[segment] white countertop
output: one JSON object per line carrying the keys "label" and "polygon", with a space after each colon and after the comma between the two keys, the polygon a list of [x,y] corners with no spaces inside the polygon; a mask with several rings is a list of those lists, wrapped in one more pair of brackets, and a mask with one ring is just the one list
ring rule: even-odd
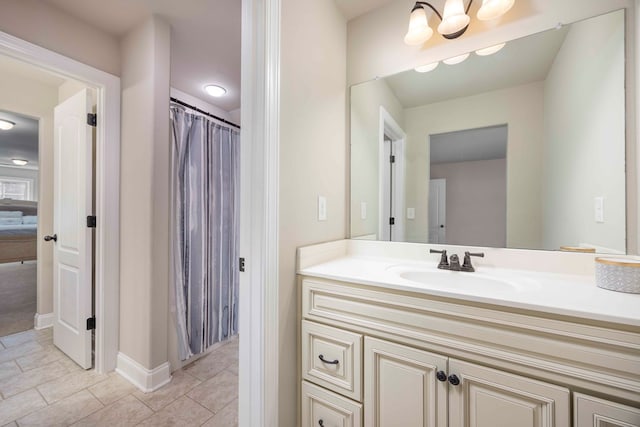
{"label": "white countertop", "polygon": [[[383,288],[412,292],[473,302],[490,304],[635,326],[640,326],[640,294],[621,293],[597,288],[594,276],[548,273],[481,266],[473,273],[436,270],[436,264],[426,262],[406,261],[396,258],[391,258],[355,255],[346,255],[324,262],[303,268],[297,272],[301,275],[349,282]],[[424,272],[440,284],[420,283],[400,277],[405,272]],[[465,282],[465,286],[458,288],[453,283],[457,281]],[[498,286],[491,286],[494,279]]]}

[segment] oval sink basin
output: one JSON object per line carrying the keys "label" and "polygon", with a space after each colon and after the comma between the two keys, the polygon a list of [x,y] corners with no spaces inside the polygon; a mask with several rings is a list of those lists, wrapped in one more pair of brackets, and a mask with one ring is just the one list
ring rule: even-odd
{"label": "oval sink basin", "polygon": [[395,267],[388,269],[406,280],[433,288],[455,291],[470,291],[474,293],[481,292],[520,292],[533,290],[539,287],[537,283],[531,280],[523,279],[523,280],[499,277],[476,272],[472,273],[466,272],[459,272],[434,269],[425,269],[401,267]]}

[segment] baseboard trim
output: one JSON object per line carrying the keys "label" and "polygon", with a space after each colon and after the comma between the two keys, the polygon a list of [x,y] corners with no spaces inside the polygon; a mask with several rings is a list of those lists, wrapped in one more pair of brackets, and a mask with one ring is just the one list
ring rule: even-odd
{"label": "baseboard trim", "polygon": [[37,330],[48,328],[53,326],[54,318],[54,313],[50,313],[42,314],[36,313],[34,317],[34,328]]}
{"label": "baseboard trim", "polygon": [[146,393],[154,391],[163,386],[171,381],[170,366],[168,361],[151,370],[147,369],[131,358],[123,353],[119,352],[117,356],[117,361],[116,372],[141,390]]}

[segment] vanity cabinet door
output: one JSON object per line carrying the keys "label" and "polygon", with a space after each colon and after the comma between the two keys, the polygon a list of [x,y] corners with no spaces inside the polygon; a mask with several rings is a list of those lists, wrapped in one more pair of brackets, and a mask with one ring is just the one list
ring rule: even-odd
{"label": "vanity cabinet door", "polygon": [[302,427],[362,427],[362,405],[303,380],[302,385],[302,398],[301,423]]}
{"label": "vanity cabinet door", "polygon": [[570,427],[570,391],[563,387],[449,358],[449,427]]}
{"label": "vanity cabinet door", "polygon": [[634,408],[579,393],[574,393],[574,409],[575,427],[640,427],[640,408]]}
{"label": "vanity cabinet door", "polygon": [[437,372],[442,371],[441,376],[447,371],[447,358],[442,356],[405,346],[365,336],[364,367],[364,421],[366,427],[447,427],[447,383],[437,379]]}

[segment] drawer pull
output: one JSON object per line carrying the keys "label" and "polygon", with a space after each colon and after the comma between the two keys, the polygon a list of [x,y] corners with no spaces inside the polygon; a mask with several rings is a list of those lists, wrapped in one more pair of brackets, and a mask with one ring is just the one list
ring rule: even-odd
{"label": "drawer pull", "polygon": [[324,427],[324,423],[322,419],[320,419],[318,423],[320,427]]}
{"label": "drawer pull", "polygon": [[339,364],[339,360],[336,360],[338,359],[332,361],[326,360],[322,354],[321,355],[320,353],[319,358],[323,363],[328,364],[335,365]]}

